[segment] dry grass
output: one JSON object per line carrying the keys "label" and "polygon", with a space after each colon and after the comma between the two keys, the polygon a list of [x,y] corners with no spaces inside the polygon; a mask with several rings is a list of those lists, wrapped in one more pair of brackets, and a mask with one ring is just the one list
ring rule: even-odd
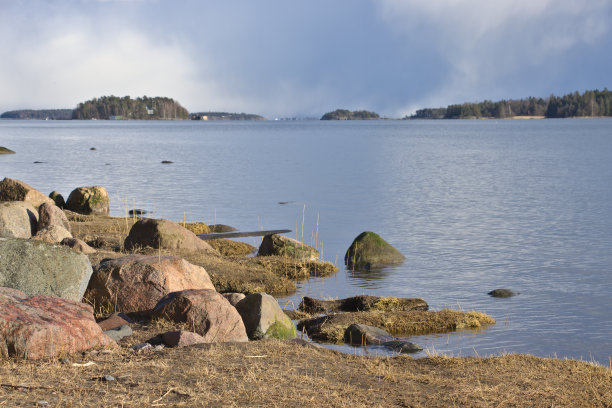
{"label": "dry grass", "polygon": [[[548,359],[522,355],[510,355],[488,358],[453,358],[440,356],[420,359],[407,357],[371,358],[341,354],[333,351],[273,340],[237,344],[212,344],[180,349],[166,349],[160,352],[131,353],[124,348],[107,354],[93,353],[71,357],[67,364],[58,361],[34,362],[11,360],[0,360],[0,406],[35,406],[40,401],[46,401],[49,406],[121,406],[130,407],[153,406],[187,406],[354,407],[423,407],[522,407],[526,406],[569,407],[612,407],[612,371],[608,368],[577,361]],[[105,375],[112,375],[117,381],[106,382],[99,380]],[[73,366],[72,363],[83,364],[92,361],[90,366]]]}
{"label": "dry grass", "polygon": [[465,312],[446,309],[438,311],[410,311],[382,312],[378,311],[362,312],[350,312],[334,314],[301,321],[298,325],[298,330],[304,330],[312,339],[340,344],[344,342],[344,333],[347,327],[354,323],[378,327],[385,330],[394,335],[420,335],[432,333],[441,333],[463,329],[476,329],[485,324],[492,324],[496,321],[484,313],[474,312]]}

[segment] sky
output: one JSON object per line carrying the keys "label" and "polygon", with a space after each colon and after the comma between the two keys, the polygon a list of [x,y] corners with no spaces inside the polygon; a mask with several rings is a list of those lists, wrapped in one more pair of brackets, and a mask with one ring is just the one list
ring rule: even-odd
{"label": "sky", "polygon": [[590,89],[612,88],[612,0],[319,0],[299,1],[277,0],[44,0],[0,0],[0,112],[19,109],[72,108],[86,100],[104,95],[173,97],[191,112],[222,111],[256,113],[267,117],[318,116],[338,108],[374,111],[387,117],[402,117],[418,109],[465,102],[563,94]]}

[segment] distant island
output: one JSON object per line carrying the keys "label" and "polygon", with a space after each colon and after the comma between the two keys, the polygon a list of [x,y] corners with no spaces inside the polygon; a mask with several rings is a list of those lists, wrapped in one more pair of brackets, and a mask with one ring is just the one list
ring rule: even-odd
{"label": "distant island", "polygon": [[371,120],[380,119],[380,117],[377,113],[364,110],[358,111],[351,111],[343,109],[338,109],[334,111],[326,113],[321,117],[321,120]]}
{"label": "distant island", "polygon": [[145,96],[134,99],[129,96],[119,97],[111,95],[92,99],[78,104],[76,109],[48,109],[36,110],[28,109],[8,111],[1,114],[0,119],[43,120],[167,120],[184,120],[188,119],[201,120],[266,120],[262,116],[244,113],[210,112],[189,113],[180,103],[171,98],[163,97],[149,97]]}
{"label": "distant island", "polygon": [[259,115],[254,114],[240,113],[216,112],[200,112],[196,113],[192,113],[189,115],[192,120],[266,120],[265,118]]}
{"label": "distant island", "polygon": [[552,95],[546,99],[530,97],[526,99],[513,100],[513,99],[494,102],[486,100],[482,102],[449,105],[445,108],[429,108],[417,110],[415,114],[403,119],[457,119],[504,118],[522,117],[527,118],[560,118],[583,117],[607,117],[612,116],[612,92],[605,89],[603,90],[586,91],[582,94],[576,92],[559,97]]}
{"label": "distant island", "polygon": [[68,120],[72,119],[73,109],[53,109],[33,110],[27,109],[29,110],[19,110],[9,111],[5,112],[0,115],[0,119],[10,119],[33,120]]}
{"label": "distant island", "polygon": [[183,120],[188,119],[189,114],[187,110],[171,98],[163,97],[147,97],[145,96],[133,99],[128,96],[123,97],[109,96],[103,96],[79,104],[72,114],[72,119],[93,119],[102,120],[106,119],[125,120]]}

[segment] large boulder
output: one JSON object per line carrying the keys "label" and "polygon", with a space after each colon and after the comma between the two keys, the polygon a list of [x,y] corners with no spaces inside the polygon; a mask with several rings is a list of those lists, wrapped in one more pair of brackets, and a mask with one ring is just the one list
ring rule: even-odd
{"label": "large boulder", "polygon": [[44,294],[58,296],[62,298],[79,302],[82,298],[92,273],[92,268],[88,258],[84,255],[65,247],[38,241],[20,239],[0,238],[0,286],[21,290],[30,296]]}
{"label": "large boulder", "polygon": [[38,215],[37,210],[33,207],[31,203],[22,201],[13,201],[9,202],[0,202],[0,237],[19,238],[30,238],[36,232],[36,228]]}
{"label": "large boulder", "polygon": [[29,359],[52,358],[68,353],[80,352],[95,347],[114,346],[115,342],[105,335],[95,321],[91,307],[81,302],[68,300],[48,295],[39,295],[28,298],[25,293],[0,289],[0,356],[5,358],[12,356]]}
{"label": "large boulder", "polygon": [[0,183],[0,201],[25,201],[31,203],[35,208],[46,202],[53,203],[53,200],[34,188],[23,182],[18,180],[8,178],[4,178]]}
{"label": "large boulder", "polygon": [[297,334],[295,326],[289,317],[283,312],[275,298],[265,293],[256,293],[246,297],[235,305],[244,323],[248,335],[251,340],[256,340],[264,338],[290,339],[295,338]]}
{"label": "large boulder", "polygon": [[242,319],[235,308],[219,293],[210,289],[200,289],[198,290],[189,290],[171,293],[163,297],[154,308],[153,316],[165,318],[172,321],[187,323],[192,330],[204,338],[207,343],[220,342],[248,342],[248,337]]}
{"label": "large boulder", "polygon": [[43,203],[38,209],[39,218],[38,219],[38,230],[46,228],[52,225],[56,225],[62,227],[69,232],[71,231],[71,226],[64,212],[57,205],[49,203]]}
{"label": "large boulder", "polygon": [[216,252],[209,244],[199,238],[192,232],[177,223],[163,219],[143,219],[136,222],[132,227],[124,242],[124,246],[127,251],[141,247],[164,248],[166,249],[190,251],[207,251]]}
{"label": "large boulder", "polygon": [[105,188],[101,186],[90,186],[88,187],[79,187],[72,191],[69,196],[66,203],[66,207],[68,210],[82,214],[109,214],[110,202],[109,196]]}
{"label": "large boulder", "polygon": [[110,306],[125,313],[150,311],[165,294],[188,289],[215,289],[205,269],[201,267],[190,263],[181,258],[166,256],[161,257],[140,255],[135,254],[115,259],[108,259],[101,262],[95,269],[88,286],[85,297],[90,302],[96,306],[106,307]]}
{"label": "large boulder", "polygon": [[379,267],[391,264],[395,264],[403,262],[405,258],[398,250],[388,243],[377,234],[373,232],[367,231],[360,234],[353,242],[345,254],[345,262],[348,267],[352,269],[367,269]]}
{"label": "large boulder", "polygon": [[308,261],[314,261],[318,260],[320,256],[319,252],[315,249],[295,239],[276,234],[271,235],[266,235],[263,239],[258,251],[258,256],[269,256],[273,255],[280,256],[284,256],[296,259]]}

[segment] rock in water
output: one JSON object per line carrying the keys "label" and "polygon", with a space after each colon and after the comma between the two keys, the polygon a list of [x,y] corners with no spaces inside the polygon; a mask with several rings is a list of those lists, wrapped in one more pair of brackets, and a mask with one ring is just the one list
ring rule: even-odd
{"label": "rock in water", "polygon": [[62,298],[80,302],[82,298],[92,273],[92,267],[86,255],[78,253],[68,248],[58,245],[50,244],[40,241],[17,239],[0,238],[0,286],[21,290],[29,296],[44,294],[58,296]]}
{"label": "rock in water", "polygon": [[274,234],[264,236],[258,252],[258,256],[268,256],[272,255],[281,256],[286,256],[290,258],[309,261],[314,261],[318,260],[320,255],[317,250],[297,240],[280,235]]}
{"label": "rock in water", "polygon": [[395,264],[403,262],[405,258],[398,250],[384,240],[378,234],[367,231],[360,234],[353,242],[345,254],[345,262],[348,267],[352,269],[368,269],[391,264]]}
{"label": "rock in water", "polygon": [[71,301],[53,296],[40,295],[27,298],[24,293],[10,293],[0,290],[0,356],[5,357],[13,356],[29,359],[35,359],[55,357],[63,354],[83,351],[94,347],[111,346],[116,344],[109,337],[105,335],[95,321],[91,306],[77,301]]}
{"label": "rock in water", "polygon": [[190,263],[181,258],[166,256],[162,257],[139,255],[135,254],[115,259],[104,260],[97,265],[90,280],[85,297],[93,304],[103,306],[110,306],[126,313],[151,311],[165,294],[190,289],[215,289],[205,269],[201,267]]}
{"label": "rock in water", "polygon": [[53,203],[53,200],[46,196],[44,194],[23,182],[18,180],[8,178],[4,178],[0,183],[0,201],[25,201],[31,203],[35,208],[46,202]]}
{"label": "rock in water", "polygon": [[109,214],[110,200],[107,192],[105,188],[101,186],[91,186],[89,187],[79,187],[71,192],[66,203],[66,207],[68,210],[82,214]]}
{"label": "rock in water", "polygon": [[124,242],[125,249],[129,251],[141,247],[162,248],[176,250],[177,249],[188,251],[209,251],[216,252],[210,245],[199,238],[192,232],[177,223],[163,219],[143,219],[136,222],[132,227]]}
{"label": "rock in water", "polygon": [[389,349],[398,353],[406,354],[411,353],[415,353],[422,350],[422,347],[414,343],[408,341],[400,340],[393,340],[382,343],[382,347],[383,346]]}
{"label": "rock in water", "polygon": [[346,330],[344,334],[344,341],[352,345],[358,345],[381,344],[395,340],[393,336],[384,330],[377,327],[360,324],[351,324]]}
{"label": "rock in water", "polygon": [[500,289],[496,289],[490,292],[487,294],[493,297],[502,298],[512,297],[517,295],[517,293],[509,289],[505,289],[501,288]]}
{"label": "rock in water", "polygon": [[299,310],[310,314],[344,312],[351,312],[377,310],[382,311],[393,311],[428,310],[428,304],[423,298],[411,298],[383,297],[368,295],[361,295],[343,299],[333,300],[320,300],[304,296],[299,306]]}
{"label": "rock in water", "polygon": [[199,290],[188,290],[170,293],[162,298],[154,308],[153,316],[165,318],[175,322],[186,322],[198,334],[204,338],[207,343],[220,342],[248,342],[248,337],[242,319],[237,311],[222,295],[211,289],[201,289]]}
{"label": "rock in water", "polygon": [[15,152],[10,149],[7,148],[3,146],[0,146],[0,154],[15,154]]}
{"label": "rock in water", "polygon": [[289,317],[283,312],[275,298],[265,293],[258,293],[249,295],[235,305],[243,321],[248,335],[251,340],[256,340],[264,338],[291,339],[295,338],[297,334],[295,326]]}
{"label": "rock in water", "polygon": [[29,202],[19,201],[11,202],[0,202],[0,237],[17,238],[29,238],[36,233],[36,229],[38,214],[35,208]]}

